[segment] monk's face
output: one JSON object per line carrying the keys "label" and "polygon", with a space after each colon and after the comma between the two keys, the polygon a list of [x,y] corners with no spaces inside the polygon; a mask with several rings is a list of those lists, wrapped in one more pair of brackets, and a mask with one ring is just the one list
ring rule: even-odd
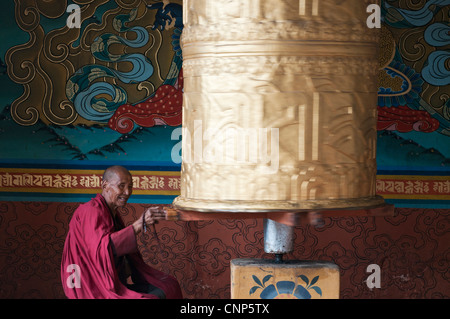
{"label": "monk's face", "polygon": [[102,185],[102,194],[106,201],[109,207],[114,210],[118,207],[125,206],[128,200],[132,193],[132,177],[127,171],[123,171],[119,170],[113,174],[113,175],[108,181],[104,181]]}

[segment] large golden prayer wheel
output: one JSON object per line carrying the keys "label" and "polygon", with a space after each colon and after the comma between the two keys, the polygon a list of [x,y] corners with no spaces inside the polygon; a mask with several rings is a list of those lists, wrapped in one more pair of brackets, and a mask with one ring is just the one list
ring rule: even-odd
{"label": "large golden prayer wheel", "polygon": [[184,83],[181,194],[173,203],[176,209],[184,211],[213,212],[296,212],[326,209],[369,208],[384,205],[384,200],[376,194],[376,145],[378,45],[378,30],[367,27],[367,6],[375,2],[371,0],[184,0],[184,28],[182,38]]}

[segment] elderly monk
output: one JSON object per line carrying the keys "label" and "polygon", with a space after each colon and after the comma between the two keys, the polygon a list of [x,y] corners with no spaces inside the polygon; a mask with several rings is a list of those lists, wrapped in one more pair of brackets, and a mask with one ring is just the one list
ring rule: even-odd
{"label": "elderly monk", "polygon": [[117,209],[126,205],[127,201],[132,193],[132,176],[126,168],[119,166],[112,166],[105,170],[102,182],[102,193],[86,203],[79,206],[74,213],[69,225],[69,230],[65,243],[61,266],[61,275],[64,292],[68,298],[161,298],[182,298],[181,290],[176,279],[147,265],[140,256],[137,246],[136,237],[145,227],[165,218],[164,211],[158,208],[149,208],[131,225],[125,228]]}

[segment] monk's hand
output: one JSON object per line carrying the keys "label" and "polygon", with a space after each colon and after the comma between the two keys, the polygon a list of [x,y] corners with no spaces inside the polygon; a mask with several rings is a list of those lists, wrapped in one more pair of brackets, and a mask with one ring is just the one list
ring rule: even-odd
{"label": "monk's hand", "polygon": [[166,219],[166,214],[163,208],[159,207],[148,207],[144,213],[144,222],[148,225],[154,224],[158,222],[159,220],[163,220]]}
{"label": "monk's hand", "polygon": [[162,208],[158,207],[148,207],[144,212],[141,216],[141,217],[136,220],[132,225],[135,233],[136,234],[144,230],[144,232],[146,231],[146,227],[149,225],[155,224],[156,223],[160,220],[165,219],[166,214],[165,213],[165,212]]}

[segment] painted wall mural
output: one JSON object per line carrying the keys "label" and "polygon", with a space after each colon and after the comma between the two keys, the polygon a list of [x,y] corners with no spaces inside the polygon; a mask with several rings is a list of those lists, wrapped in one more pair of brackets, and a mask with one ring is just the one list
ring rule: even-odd
{"label": "painted wall mural", "polygon": [[[142,127],[151,127],[157,125],[166,125],[177,126],[181,124],[181,105],[179,97],[182,86],[182,75],[181,71],[182,58],[179,43],[182,26],[182,10],[180,4],[164,2],[153,4],[147,4],[143,1],[136,1],[131,4],[127,1],[94,1],[82,7],[82,28],[69,28],[65,25],[46,29],[40,17],[55,18],[66,15],[67,1],[36,1],[34,6],[26,1],[16,2],[16,21],[19,27],[27,31],[31,39],[27,43],[10,48],[5,57],[9,76],[15,82],[23,85],[25,92],[12,103],[10,111],[12,118],[17,124],[25,126],[35,124],[40,121],[48,125],[64,126],[69,125],[78,126],[82,125],[107,124],[112,130],[127,133],[132,132],[135,123]],[[30,11],[35,13],[33,21],[28,21]],[[97,14],[102,20],[90,21],[97,19]],[[168,110],[162,109],[167,104]]]}
{"label": "painted wall mural", "polygon": [[449,168],[450,164],[450,72],[448,68],[450,41],[449,33],[450,27],[449,20],[450,0],[416,1],[398,1],[384,0],[382,4],[382,20],[380,54],[378,113],[378,137],[377,148],[378,180],[377,191],[398,206],[447,207],[450,196],[449,182],[450,178]]}
{"label": "painted wall mural", "polygon": [[[183,79],[180,39],[182,28],[182,1],[112,1],[98,0],[87,3],[83,1],[38,1],[10,1],[6,6],[11,33],[18,35],[17,40],[2,50],[4,71],[3,79],[9,87],[21,88],[22,92],[9,97],[6,104],[1,106],[0,143],[3,149],[1,159],[3,168],[0,177],[2,190],[16,197],[28,188],[36,191],[33,197],[60,201],[74,198],[74,193],[61,196],[59,184],[39,182],[41,174],[66,178],[65,186],[79,194],[75,199],[84,200],[83,194],[95,192],[79,182],[73,183],[82,172],[77,169],[89,170],[98,179],[104,167],[119,162],[135,171],[144,171],[145,178],[156,180],[162,175],[179,175],[180,166],[171,160],[171,150],[179,140],[172,140],[173,129],[181,125],[181,115]],[[140,197],[143,201],[159,201],[170,202],[175,195],[167,180],[165,186],[152,188]],[[73,2],[81,7],[80,28],[69,28],[66,23],[70,13],[65,10]],[[28,169],[31,176],[20,182],[22,172]],[[44,171],[56,166],[58,170]]]}
{"label": "painted wall mural", "polygon": [[[119,162],[133,170],[155,179],[165,172],[179,175],[180,165],[172,161],[171,154],[181,140],[180,134],[183,79],[180,39],[183,27],[182,16],[182,0],[162,1],[139,0],[127,1],[123,0],[65,1],[18,0],[5,3],[0,14],[7,27],[2,32],[0,71],[0,195],[4,200],[30,198],[22,190],[29,185],[9,176],[22,174],[25,168],[29,174],[65,175],[72,170],[91,170],[93,175],[99,176],[105,167]],[[382,6],[378,111],[378,193],[398,206],[445,208],[450,197],[450,101],[450,72],[448,68],[450,45],[448,20],[450,0],[413,1],[409,0],[384,0]],[[75,194],[62,194],[58,188],[49,184],[32,195],[35,199],[58,201],[84,201],[91,192],[86,189]],[[150,192],[141,194],[141,202],[170,203],[176,194],[169,190],[156,194]],[[69,4],[78,4],[81,9],[81,28],[68,28],[66,22],[69,14],[66,10]],[[47,168],[59,170],[46,172]]]}

